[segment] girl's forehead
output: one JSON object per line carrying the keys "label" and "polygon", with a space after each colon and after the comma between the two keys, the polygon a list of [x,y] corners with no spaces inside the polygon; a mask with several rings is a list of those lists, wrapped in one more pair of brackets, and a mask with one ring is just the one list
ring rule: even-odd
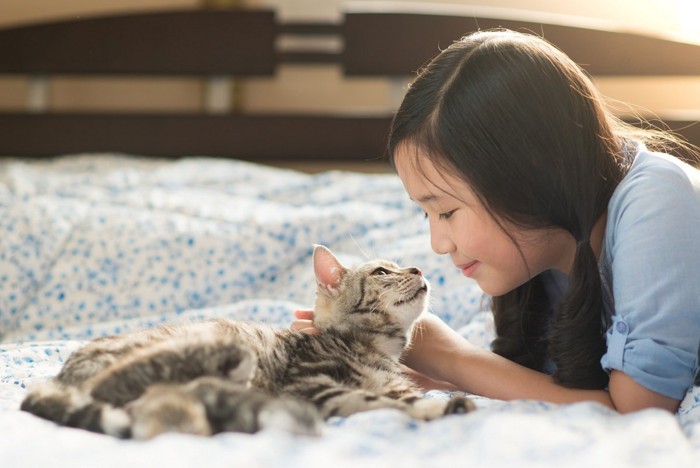
{"label": "girl's forehead", "polygon": [[411,145],[401,145],[397,149],[394,159],[396,170],[403,183],[406,190],[411,198],[416,202],[421,203],[447,197],[456,198],[462,198],[465,192],[470,192],[468,185],[456,175],[456,171],[448,169],[441,165],[436,165],[428,155]]}

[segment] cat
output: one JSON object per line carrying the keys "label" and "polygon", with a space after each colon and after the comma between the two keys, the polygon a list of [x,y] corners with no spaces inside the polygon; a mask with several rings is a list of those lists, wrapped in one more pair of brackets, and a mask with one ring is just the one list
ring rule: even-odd
{"label": "cat", "polygon": [[278,428],[298,434],[320,435],[322,420],[335,416],[345,417],[357,412],[380,408],[396,408],[419,420],[431,420],[450,414],[466,413],[476,408],[467,397],[455,396],[448,400],[426,399],[418,387],[402,373],[399,358],[410,342],[416,321],[427,309],[430,286],[418,268],[403,268],[386,260],[372,260],[352,268],[345,267],[330,250],[317,245],[312,255],[317,285],[313,324],[321,333],[309,334],[247,322],[218,319],[175,325],[139,331],[129,335],[94,339],[72,354],[56,377],[29,392],[20,409],[61,424],[125,438],[148,439],[167,431],[206,435],[227,431],[254,432],[266,428]]}

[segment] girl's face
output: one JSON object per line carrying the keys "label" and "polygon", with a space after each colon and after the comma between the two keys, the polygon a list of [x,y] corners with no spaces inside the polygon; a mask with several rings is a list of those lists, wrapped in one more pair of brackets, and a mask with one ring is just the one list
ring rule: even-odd
{"label": "girl's face", "polygon": [[430,160],[408,144],[403,144],[398,147],[395,159],[397,171],[410,198],[424,210],[430,226],[431,247],[438,254],[449,254],[454,264],[464,275],[475,279],[483,291],[493,296],[500,296],[527,282],[530,278],[548,269],[554,268],[569,274],[575,250],[575,241],[569,233],[560,229],[521,229],[504,222],[500,223],[518,244],[518,247],[481,203],[465,182],[455,175],[441,172]]}

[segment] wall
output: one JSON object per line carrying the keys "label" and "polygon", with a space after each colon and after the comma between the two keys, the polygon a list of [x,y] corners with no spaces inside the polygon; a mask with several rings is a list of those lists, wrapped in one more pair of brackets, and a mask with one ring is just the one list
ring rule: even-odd
{"label": "wall", "polygon": [[[142,109],[145,102],[148,110],[180,110],[200,107],[202,85],[198,80],[141,78],[108,79],[61,77],[50,80],[50,108],[54,110],[69,109],[89,110],[94,109],[137,110]],[[0,3],[0,27],[25,24],[39,21],[78,18],[85,16],[104,15],[123,12],[146,11],[161,8],[193,7],[200,3],[198,0],[3,0]],[[0,75],[0,108],[6,109],[24,108],[27,104],[29,83],[26,77]]]}
{"label": "wall", "polygon": [[[243,82],[242,107],[254,111],[304,110],[310,112],[340,109],[345,112],[383,112],[392,108],[400,97],[405,83],[394,83],[373,79],[344,79],[339,70],[331,66],[308,67],[286,66],[280,68],[277,80],[247,80]],[[198,80],[134,78],[109,80],[89,78],[61,77],[51,81],[51,109],[63,109],[168,110],[201,109],[202,85]],[[0,27],[48,19],[66,18],[168,7],[190,7],[207,2],[220,5],[240,1],[256,6],[274,6],[282,19],[290,20],[317,19],[340,19],[341,0],[33,0],[1,0],[0,5]],[[634,29],[648,29],[660,33],[683,34],[686,38],[697,39],[700,35],[688,18],[697,18],[698,8],[695,0],[586,0],[565,2],[554,0],[490,0],[454,1],[450,3],[489,5],[495,7],[517,8],[556,14],[580,15],[618,23]],[[639,108],[657,112],[691,113],[700,108],[700,81],[693,78],[641,78],[637,79],[607,78],[598,80],[598,84],[604,94],[615,100],[630,102]],[[27,79],[23,77],[0,77],[0,108],[18,108],[26,105]]]}
{"label": "wall", "polygon": [[[684,40],[700,42],[700,2],[696,0],[571,0],[567,1],[551,0],[438,0],[403,0],[408,4],[445,3],[519,9],[553,15],[576,15],[613,23],[625,28],[665,35],[675,35]],[[381,110],[395,106],[397,94],[396,84],[378,83],[371,80],[354,80],[356,89],[348,88],[347,80],[342,81],[338,75],[336,86],[328,84],[320,90],[324,100],[317,101],[303,89],[293,91],[296,83],[313,81],[314,71],[294,70],[274,83],[249,83],[248,90],[249,105],[263,109],[305,106],[318,102],[318,106],[333,106],[346,104],[338,95],[344,94],[347,101],[356,102],[361,109]],[[700,118],[700,79],[682,77],[614,78],[597,78],[597,83],[602,93],[610,98],[612,106],[622,113],[633,111],[645,114],[653,113]],[[275,7],[282,18],[294,21],[310,17],[340,20],[343,0],[246,0],[250,4]],[[369,89],[377,90],[371,101],[366,101],[354,91],[364,92]],[[340,93],[340,89],[347,90],[347,94]],[[326,70],[327,75],[332,74],[333,70]]]}

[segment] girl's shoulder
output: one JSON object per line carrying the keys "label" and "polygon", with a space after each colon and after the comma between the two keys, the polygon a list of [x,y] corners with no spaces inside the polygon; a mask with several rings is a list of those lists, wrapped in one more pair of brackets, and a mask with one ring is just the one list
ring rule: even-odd
{"label": "girl's shoulder", "polygon": [[616,189],[608,205],[608,214],[609,220],[618,220],[622,217],[635,218],[653,213],[663,212],[680,214],[680,208],[687,212],[700,214],[700,170],[673,156],[663,153],[652,152],[642,149],[636,156],[628,172]]}
{"label": "girl's shoulder", "polygon": [[605,238],[605,248],[613,255],[623,244],[643,246],[655,249],[675,249],[681,240],[685,238],[689,232],[700,232],[700,170],[670,155],[643,150],[638,152],[630,169],[616,189],[608,204],[607,222]]}
{"label": "girl's shoulder", "polygon": [[[663,188],[669,184],[675,185],[677,189],[682,188],[692,189],[695,191],[700,190],[700,170],[673,156],[665,153],[653,152],[643,149],[637,153],[627,174],[621,182],[617,191],[634,190],[638,184],[648,189],[655,187]],[[679,183],[684,187],[677,187]]]}

